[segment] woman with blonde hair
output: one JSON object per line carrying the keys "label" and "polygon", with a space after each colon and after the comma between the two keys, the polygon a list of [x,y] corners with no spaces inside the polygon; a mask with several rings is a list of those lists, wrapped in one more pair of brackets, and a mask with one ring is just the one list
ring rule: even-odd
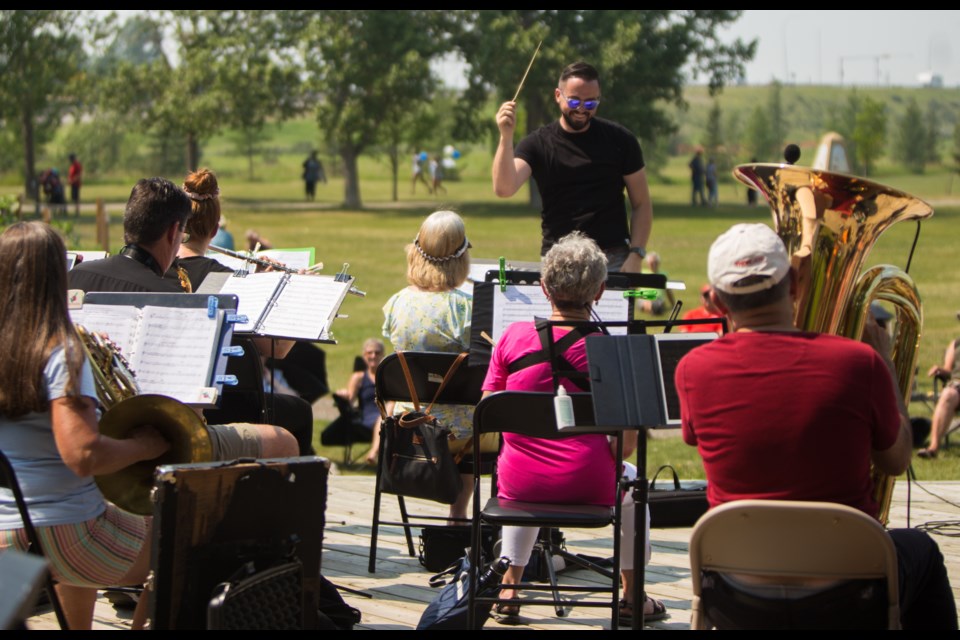
{"label": "woman with blonde hair", "polygon": [[[144,583],[149,569],[149,520],[123,511],[105,500],[91,477],[117,471],[132,464],[157,458],[170,446],[151,426],[137,427],[128,439],[118,440],[101,435],[98,430],[97,397],[92,370],[67,310],[66,249],[58,234],[47,225],[39,222],[22,222],[9,226],[0,236],[0,300],[5,312],[0,315],[0,351],[10,364],[0,368],[0,448],[13,465],[50,566],[69,627],[90,630],[98,587]],[[9,547],[25,550],[28,542],[10,489],[0,489],[0,551]],[[144,623],[146,598],[139,601],[134,617],[134,626]]]}
{"label": "woman with blonde hair", "polygon": [[[406,247],[408,286],[392,296],[384,306],[383,336],[389,339],[395,350],[446,352],[458,353],[469,350],[472,307],[472,296],[458,288],[466,279],[470,268],[469,243],[462,218],[454,211],[442,210],[433,213],[424,220],[414,241]],[[432,412],[444,425],[449,427],[457,440],[450,442],[451,452],[458,453],[472,437],[473,406],[446,405],[434,407]],[[449,518],[466,518],[473,477],[464,473],[463,489],[458,500],[450,507]],[[376,462],[379,446],[379,434],[375,434],[374,444],[368,457],[369,462]],[[413,408],[408,405],[398,405],[393,413]]]}

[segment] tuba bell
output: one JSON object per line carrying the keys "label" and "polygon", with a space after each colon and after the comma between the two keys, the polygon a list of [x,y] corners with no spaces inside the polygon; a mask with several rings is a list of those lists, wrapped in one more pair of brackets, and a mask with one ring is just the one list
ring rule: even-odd
{"label": "tuba bell", "polygon": [[98,398],[105,411],[99,422],[100,433],[114,439],[125,439],[135,427],[147,424],[153,426],[170,444],[170,449],[163,455],[153,460],[138,462],[116,472],[94,477],[95,481],[104,497],[126,511],[141,515],[151,515],[153,510],[150,495],[153,485],[153,471],[158,465],[190,462],[207,462],[212,460],[212,443],[203,418],[187,405],[170,397],[152,394],[141,394],[133,371],[114,343],[80,325],[74,325],[92,367]]}
{"label": "tuba bell", "polygon": [[[735,177],[748,186],[761,191],[771,207],[775,229],[785,245],[799,277],[794,321],[798,329],[861,339],[871,302],[884,300],[895,307],[897,321],[891,356],[895,366],[898,388],[908,404],[922,325],[922,310],[919,293],[912,279],[901,269],[888,265],[875,266],[861,273],[864,262],[872,247],[885,230],[900,221],[926,219],[933,215],[933,209],[925,202],[913,196],[858,177],[791,165],[769,164],[745,164],[734,168]],[[878,521],[887,525],[895,478],[873,469],[874,497],[879,506]]]}

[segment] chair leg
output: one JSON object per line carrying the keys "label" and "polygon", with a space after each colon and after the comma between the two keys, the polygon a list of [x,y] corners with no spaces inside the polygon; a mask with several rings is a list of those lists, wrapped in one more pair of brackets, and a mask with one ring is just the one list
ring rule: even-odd
{"label": "chair leg", "polygon": [[[540,553],[541,561],[545,563],[553,597],[556,600],[560,601],[560,594],[558,588],[558,581],[555,569],[553,563],[553,555],[551,552],[551,545],[548,543],[541,546],[539,551]],[[565,617],[566,611],[563,605],[557,604],[555,607],[555,614],[559,617]]]}
{"label": "chair leg", "polygon": [[401,515],[401,519],[409,554],[410,557],[416,557],[408,514],[403,496],[397,496]]}

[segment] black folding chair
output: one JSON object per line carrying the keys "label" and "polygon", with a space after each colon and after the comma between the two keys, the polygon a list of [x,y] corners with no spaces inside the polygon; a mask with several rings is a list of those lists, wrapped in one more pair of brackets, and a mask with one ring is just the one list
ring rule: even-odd
{"label": "black folding chair", "polygon": [[[474,507],[472,523],[470,602],[468,628],[481,628],[483,620],[477,620],[475,603],[491,604],[496,603],[553,605],[558,616],[564,614],[564,606],[608,607],[611,611],[611,628],[616,630],[619,616],[620,560],[619,555],[621,507],[619,499],[612,507],[581,504],[554,504],[502,500],[494,493],[481,509],[479,501],[480,475],[474,474]],[[483,524],[498,526],[522,526],[548,528],[600,528],[613,525],[613,569],[599,565],[584,557],[568,552],[549,535],[540,535],[538,542],[548,571],[549,583],[523,582],[509,587],[519,590],[551,591],[553,597],[548,599],[502,600],[496,597],[477,596],[477,578],[480,569],[479,536]],[[474,416],[474,439],[477,444],[482,434],[491,432],[510,433],[545,439],[562,439],[576,433],[558,431],[553,404],[555,394],[543,392],[502,391],[488,396],[477,405]],[[560,555],[567,563],[595,571],[611,581],[609,586],[559,585],[553,566],[553,555]],[[572,394],[575,422],[578,427],[588,427],[595,424],[591,394]],[[610,593],[610,598],[578,599],[573,603],[560,597],[562,592],[583,593]],[[622,456],[622,439],[613,460],[615,477],[619,479]],[[610,486],[611,495],[619,495],[618,486]]]}
{"label": "black folding chair", "polygon": [[[28,552],[44,558],[44,553],[37,533],[30,516],[29,511],[13,467],[8,458],[0,450],[0,487],[8,488],[12,492],[20,514],[29,544]],[[46,578],[45,588],[61,629],[65,630],[69,628],[60,602],[55,591],[53,580],[48,570]]]}
{"label": "black folding chair", "polygon": [[[409,556],[416,557],[411,528],[427,526],[425,521],[450,520],[445,516],[414,515],[418,522],[412,522],[403,495],[397,495],[402,521],[381,521],[380,514],[382,496],[381,477],[384,464],[384,445],[381,437],[377,473],[368,568],[369,573],[375,573],[376,557],[379,529],[382,525],[403,527]],[[434,396],[447,371],[460,354],[404,351],[418,398],[429,402]],[[471,367],[467,358],[448,381],[441,394],[436,400],[436,404],[475,406],[482,396],[482,384],[486,374],[486,367]],[[378,367],[375,381],[377,402],[382,408],[390,401],[410,402],[411,397],[398,355],[392,354],[382,360]],[[470,473],[476,468],[479,473],[489,473],[493,466],[493,459],[484,460],[476,446],[472,452],[464,457],[460,464],[461,473]]]}

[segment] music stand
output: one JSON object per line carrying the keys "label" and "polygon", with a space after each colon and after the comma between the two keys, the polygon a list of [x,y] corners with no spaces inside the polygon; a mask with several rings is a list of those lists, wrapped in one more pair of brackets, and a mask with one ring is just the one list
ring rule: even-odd
{"label": "music stand", "polygon": [[676,395],[673,374],[680,359],[686,352],[716,338],[716,333],[645,334],[647,326],[664,326],[668,328],[680,324],[703,324],[703,321],[631,321],[631,334],[624,336],[587,336],[586,345],[596,424],[623,428],[637,429],[643,432],[638,438],[636,458],[637,480],[622,482],[622,490],[631,490],[635,505],[633,614],[632,629],[642,629],[641,618],[644,603],[641,599],[645,580],[645,552],[648,497],[646,429],[675,427],[680,425],[679,403]]}

